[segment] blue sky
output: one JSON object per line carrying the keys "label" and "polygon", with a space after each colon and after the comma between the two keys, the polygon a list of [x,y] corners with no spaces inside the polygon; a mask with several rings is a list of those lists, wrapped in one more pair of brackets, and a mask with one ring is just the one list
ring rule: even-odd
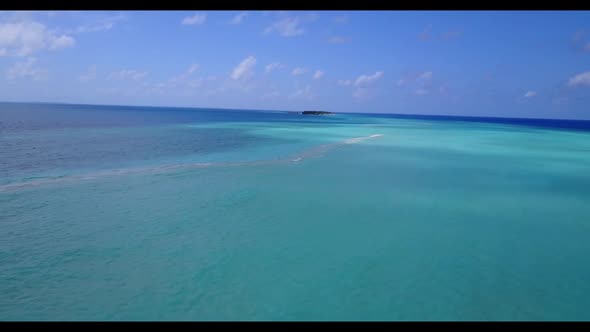
{"label": "blue sky", "polygon": [[449,11],[314,11],[273,12],[269,11],[148,11],[131,12],[68,11],[64,12],[0,12],[0,100],[139,105],[289,110],[316,109],[339,112],[393,113],[590,119],[590,12],[507,11],[503,12]]}

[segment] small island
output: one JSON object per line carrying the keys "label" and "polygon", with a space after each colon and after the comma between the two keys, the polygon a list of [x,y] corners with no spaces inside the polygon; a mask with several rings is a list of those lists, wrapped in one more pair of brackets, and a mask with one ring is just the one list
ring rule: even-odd
{"label": "small island", "polygon": [[300,114],[307,115],[332,115],[336,113],[324,111],[304,111]]}

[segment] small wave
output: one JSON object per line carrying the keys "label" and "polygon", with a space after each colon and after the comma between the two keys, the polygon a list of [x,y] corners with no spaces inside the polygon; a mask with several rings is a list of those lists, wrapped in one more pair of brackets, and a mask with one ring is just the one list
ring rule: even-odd
{"label": "small wave", "polygon": [[114,176],[155,173],[159,173],[173,170],[197,168],[220,167],[245,166],[255,166],[299,162],[306,159],[321,156],[326,152],[336,147],[349,144],[355,144],[368,139],[380,137],[384,135],[378,134],[367,136],[348,139],[340,142],[321,145],[301,151],[298,154],[283,158],[251,161],[233,162],[190,163],[174,164],[158,166],[152,166],[132,168],[116,169],[78,175],[65,175],[49,178],[42,178],[37,180],[0,185],[0,192],[17,190],[51,184],[93,180],[98,178]]}

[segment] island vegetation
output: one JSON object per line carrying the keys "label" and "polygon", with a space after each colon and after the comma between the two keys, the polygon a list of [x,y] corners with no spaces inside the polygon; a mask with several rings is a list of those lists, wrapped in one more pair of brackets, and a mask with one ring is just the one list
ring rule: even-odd
{"label": "island vegetation", "polygon": [[336,113],[324,111],[316,111],[310,110],[312,111],[304,111],[300,114],[307,115],[331,115]]}

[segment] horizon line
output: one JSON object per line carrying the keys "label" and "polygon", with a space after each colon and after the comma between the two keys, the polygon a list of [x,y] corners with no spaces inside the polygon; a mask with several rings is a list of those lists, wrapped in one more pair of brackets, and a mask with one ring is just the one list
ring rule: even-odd
{"label": "horizon line", "polygon": [[[95,104],[89,103],[67,102],[28,101],[0,101],[0,103],[25,104],[43,104],[66,105],[93,106],[122,107],[134,107],[139,108],[143,107],[156,108],[194,109],[196,110],[203,109],[223,110],[234,111],[264,111],[287,112],[294,112],[299,113],[304,111],[298,111],[279,109],[262,109],[240,108],[210,107],[184,106],[168,106],[146,105],[133,105],[111,104]],[[339,112],[329,111],[335,114],[375,115],[417,116],[442,117],[463,118],[486,119],[503,119],[526,120],[546,120],[569,121],[585,121],[589,123],[590,119],[557,118],[552,118],[540,117],[536,118],[518,117],[492,116],[457,115],[441,114],[428,114],[406,113],[397,113],[379,112],[375,113],[367,112],[347,112],[345,111]]]}

